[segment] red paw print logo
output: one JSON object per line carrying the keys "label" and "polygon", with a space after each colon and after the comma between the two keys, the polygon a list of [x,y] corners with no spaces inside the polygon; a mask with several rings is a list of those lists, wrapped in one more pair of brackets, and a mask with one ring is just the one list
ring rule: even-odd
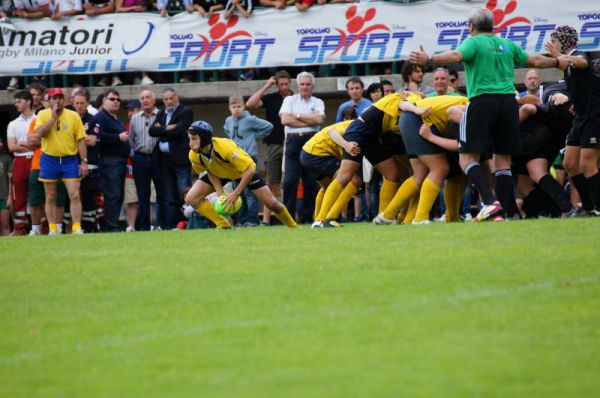
{"label": "red paw print logo", "polygon": [[200,58],[205,54],[208,56],[220,47],[225,43],[234,38],[239,36],[252,37],[251,34],[243,30],[235,31],[227,34],[227,31],[238,23],[239,19],[238,15],[233,15],[225,22],[220,22],[221,14],[212,14],[208,21],[208,25],[210,26],[209,34],[211,41],[203,35],[197,35],[202,39],[203,45],[202,50],[197,57],[190,62],[194,62]]}
{"label": "red paw print logo", "polygon": [[381,29],[389,31],[388,27],[382,24],[377,24],[364,28],[365,24],[376,16],[376,8],[373,7],[366,10],[363,16],[358,15],[358,7],[354,5],[346,9],[345,18],[347,21],[346,28],[350,35],[355,35],[350,42],[346,44],[348,36],[345,32],[337,28],[336,29],[340,34],[342,38],[340,44],[332,54],[334,54],[345,46],[349,47],[368,33],[375,30]]}
{"label": "red paw print logo", "polygon": [[496,0],[489,0],[485,7],[493,13],[495,30],[494,29],[494,33],[498,33],[507,27],[516,23],[522,22],[531,24],[530,20],[522,16],[514,17],[505,21],[504,20],[508,15],[514,12],[517,7],[517,0],[512,0],[508,1],[504,8],[496,8],[498,1]]}

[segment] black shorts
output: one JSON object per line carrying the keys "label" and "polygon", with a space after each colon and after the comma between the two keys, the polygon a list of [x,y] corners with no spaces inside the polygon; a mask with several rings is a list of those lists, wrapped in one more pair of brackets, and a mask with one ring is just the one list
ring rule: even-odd
{"label": "black shorts", "polygon": [[509,155],[515,155],[520,153],[521,147],[519,131],[519,125],[518,106],[514,94],[484,94],[471,99],[462,120],[459,138],[459,152],[464,153],[483,153],[491,147],[494,154]]}
{"label": "black shorts", "polygon": [[[266,185],[258,173],[255,173],[248,185],[247,188],[252,191],[261,188]],[[199,179],[214,188],[209,178],[208,174],[206,174]],[[220,180],[222,185],[224,185],[232,181],[239,183],[240,179],[233,180],[229,179],[225,179],[221,178]]]}
{"label": "black shorts", "polygon": [[316,176],[317,180],[320,180],[326,177],[333,177],[339,168],[341,162],[336,158],[332,156],[319,156],[310,154],[303,150],[302,149],[300,156],[300,161],[303,167],[308,170]]}
{"label": "black shorts", "polygon": [[459,162],[459,156],[458,152],[453,152],[447,151],[447,161],[449,166],[449,170],[446,178],[451,179],[459,177],[464,174]]}
{"label": "black shorts", "polygon": [[576,117],[574,121],[571,129],[567,136],[566,141],[566,146],[579,146],[583,148],[600,148],[600,113],[586,118]]}
{"label": "black shorts", "polygon": [[376,165],[392,157],[391,148],[385,146],[383,141],[378,132],[372,131],[368,125],[359,119],[355,119],[348,127],[345,132],[344,139],[349,142],[356,142],[361,149],[361,153],[357,156],[353,156],[344,151],[343,159],[350,160],[361,164],[363,156],[367,158],[372,165]]}
{"label": "black shorts", "polygon": [[[411,112],[403,112],[399,120],[400,132],[408,155],[424,155],[441,154],[445,152],[444,149],[422,138],[419,132],[420,128],[423,124],[421,117]],[[438,132],[434,125],[432,126],[432,131]]]}
{"label": "black shorts", "polygon": [[526,166],[528,162],[534,159],[546,159],[550,165],[556,157],[559,151],[554,138],[550,129],[546,124],[533,120],[526,120],[520,127],[522,150],[520,154],[513,157],[513,171],[517,174],[524,175],[528,174]]}

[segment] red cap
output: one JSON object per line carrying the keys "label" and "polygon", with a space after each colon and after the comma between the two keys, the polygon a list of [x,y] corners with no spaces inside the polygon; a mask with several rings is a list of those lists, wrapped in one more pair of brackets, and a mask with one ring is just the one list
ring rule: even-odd
{"label": "red cap", "polygon": [[64,96],[64,93],[62,88],[51,88],[48,93],[48,97],[51,98],[58,95],[63,96]]}

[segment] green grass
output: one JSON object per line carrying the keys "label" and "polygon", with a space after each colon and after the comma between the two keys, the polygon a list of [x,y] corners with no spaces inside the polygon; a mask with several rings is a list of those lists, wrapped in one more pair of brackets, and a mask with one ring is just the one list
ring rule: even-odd
{"label": "green grass", "polygon": [[175,232],[0,239],[0,397],[329,397],[600,397],[600,255],[597,219],[450,225],[396,226],[351,225],[335,230],[289,230],[283,227]]}

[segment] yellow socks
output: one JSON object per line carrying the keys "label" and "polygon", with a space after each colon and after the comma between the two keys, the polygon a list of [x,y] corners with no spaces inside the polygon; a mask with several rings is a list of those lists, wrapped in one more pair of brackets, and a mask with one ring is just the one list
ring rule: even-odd
{"label": "yellow socks", "polygon": [[81,224],[79,223],[73,223],[72,227],[72,231],[74,232],[80,230],[81,230]]}
{"label": "yellow socks", "polygon": [[460,221],[459,212],[461,202],[463,194],[462,183],[459,177],[458,179],[447,180],[445,186],[444,195],[444,199],[446,207],[446,222],[456,222]]}
{"label": "yellow socks", "polygon": [[344,189],[339,196],[334,204],[330,209],[325,218],[325,220],[336,220],[340,215],[343,209],[347,206],[349,202],[352,198],[358,191],[358,187],[351,181]]}
{"label": "yellow socks", "polygon": [[430,220],[429,219],[430,212],[433,205],[438,198],[441,187],[428,178],[426,178],[422,185],[421,190],[419,201],[414,221],[418,222],[426,220]]}
{"label": "yellow socks", "polygon": [[[402,208],[411,197],[419,192],[420,187],[412,177],[410,177],[402,184],[396,193],[393,198],[385,208],[383,212],[386,219],[391,220],[395,219],[398,214]],[[380,195],[380,206],[381,204],[381,193]],[[383,184],[381,192],[383,194]]]}
{"label": "yellow socks", "polygon": [[49,231],[56,232],[58,232],[58,225],[55,223],[49,223]]}
{"label": "yellow socks", "polygon": [[291,228],[297,228],[298,226],[294,220],[285,206],[283,206],[283,210],[281,212],[277,213],[273,213],[282,223]]}
{"label": "yellow socks", "polygon": [[383,212],[386,207],[387,207],[394,197],[399,188],[400,184],[391,181],[384,178],[380,189],[379,198],[379,213]]}
{"label": "yellow socks", "polygon": [[417,210],[419,202],[420,195],[417,193],[411,197],[407,211],[405,216],[403,220],[403,224],[407,225],[411,224],[415,217]]}
{"label": "yellow socks", "polygon": [[325,193],[325,189],[321,188],[318,192],[315,201],[315,207],[313,219],[316,220],[319,214],[320,209],[322,204]]}
{"label": "yellow socks", "polygon": [[224,217],[218,214],[215,210],[213,206],[208,200],[204,200],[200,206],[194,210],[211,221],[220,229],[227,229],[231,228],[230,222]]}
{"label": "yellow socks", "polygon": [[321,207],[315,221],[325,221],[328,213],[331,208],[335,203],[339,196],[343,192],[344,188],[337,179],[333,179],[325,192],[322,202]]}

